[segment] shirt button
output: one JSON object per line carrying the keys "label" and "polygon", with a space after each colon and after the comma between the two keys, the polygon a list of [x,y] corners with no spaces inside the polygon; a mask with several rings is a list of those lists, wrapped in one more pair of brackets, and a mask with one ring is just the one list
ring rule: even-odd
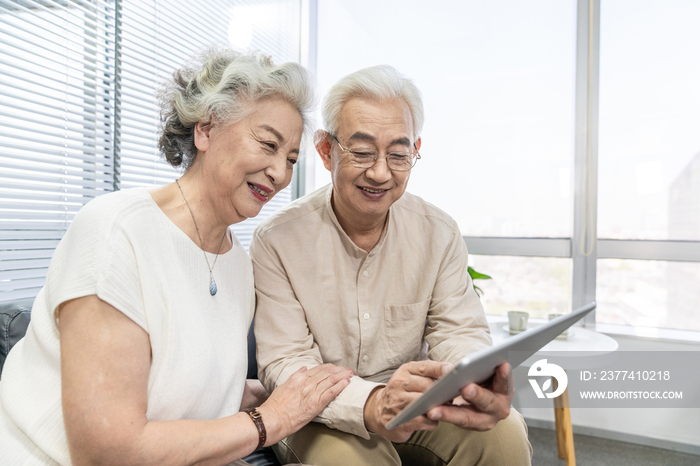
{"label": "shirt button", "polygon": [[368,320],[370,318],[370,314],[369,313],[365,313],[363,317],[364,317],[365,320]]}
{"label": "shirt button", "polygon": [[364,270],[362,274],[365,278],[366,277],[370,274],[369,273],[366,269],[365,272]]}
{"label": "shirt button", "polygon": [[367,355],[366,355],[362,357],[362,361],[365,362],[369,359]]}

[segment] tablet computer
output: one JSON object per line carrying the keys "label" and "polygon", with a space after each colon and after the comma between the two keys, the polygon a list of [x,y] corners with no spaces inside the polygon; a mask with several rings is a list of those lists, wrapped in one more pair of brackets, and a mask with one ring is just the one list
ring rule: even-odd
{"label": "tablet computer", "polygon": [[[444,375],[417,398],[410,403],[387,424],[386,428],[390,430],[420,415],[424,414],[430,409],[453,399],[459,395],[460,389],[472,382],[479,384],[487,381],[494,373],[495,368],[504,362],[510,362],[512,368],[517,367],[552,340],[562,333],[596,307],[596,303],[592,302],[567,314],[555,318],[539,326],[529,329],[509,338],[497,345],[489,347],[468,355],[461,359],[452,371]],[[509,352],[518,352],[516,356],[508,359]]]}

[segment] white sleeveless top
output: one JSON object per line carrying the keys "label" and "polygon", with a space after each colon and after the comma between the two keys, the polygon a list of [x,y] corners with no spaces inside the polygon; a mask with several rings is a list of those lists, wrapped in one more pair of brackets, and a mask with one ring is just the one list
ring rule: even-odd
{"label": "white sleeveless top", "polygon": [[[70,464],[61,403],[60,347],[55,311],[62,302],[89,295],[96,295],[122,312],[148,333],[152,351],[152,362],[149,376],[147,418],[152,421],[183,419],[216,419],[239,412],[247,370],[247,333],[253,316],[255,299],[250,258],[235,237],[232,249],[218,258],[214,272],[219,291],[212,297],[209,291],[209,271],[201,249],[162,212],[145,189],[137,188],[110,193],[94,199],[81,209],[58,246],[51,261],[45,286],[36,298],[27,335],[12,349],[6,361],[0,382],[0,463],[9,465],[34,464]],[[213,263],[214,255],[209,255],[209,264]]]}

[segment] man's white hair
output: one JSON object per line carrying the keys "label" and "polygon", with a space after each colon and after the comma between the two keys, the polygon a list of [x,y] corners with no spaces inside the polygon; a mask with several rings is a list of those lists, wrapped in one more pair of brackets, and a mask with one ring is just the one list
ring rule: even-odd
{"label": "man's white hair", "polygon": [[409,107],[412,117],[414,138],[419,139],[424,121],[424,113],[421,93],[412,81],[400,73],[394,68],[388,65],[379,65],[373,67],[365,68],[344,77],[333,86],[326,95],[323,101],[322,114],[324,130],[336,136],[338,128],[338,122],[343,106],[352,98],[365,98],[381,102],[403,99]]}

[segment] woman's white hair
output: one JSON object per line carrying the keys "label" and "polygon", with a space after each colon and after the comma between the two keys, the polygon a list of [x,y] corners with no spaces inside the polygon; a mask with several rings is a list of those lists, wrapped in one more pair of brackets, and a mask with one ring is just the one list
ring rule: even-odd
{"label": "woman's white hair", "polygon": [[338,129],[338,122],[343,106],[352,98],[366,98],[381,102],[403,99],[409,107],[412,116],[414,136],[417,140],[421,133],[424,120],[424,112],[421,94],[413,81],[401,74],[394,68],[388,65],[380,65],[372,67],[365,68],[344,77],[331,88],[323,100],[322,114],[324,129],[335,136]]}
{"label": "woman's white hair", "polygon": [[243,54],[223,46],[215,45],[195,57],[194,61],[175,71],[173,79],[163,85],[159,94],[161,133],[158,146],[165,159],[173,166],[188,170],[198,154],[194,141],[194,127],[199,122],[210,123],[214,118],[224,124],[230,124],[245,118],[253,109],[252,103],[260,99],[271,97],[282,98],[294,106],[301,114],[305,137],[311,134],[310,116],[315,102],[311,75],[301,65],[294,63],[284,63],[275,67],[268,55],[256,53]]}

